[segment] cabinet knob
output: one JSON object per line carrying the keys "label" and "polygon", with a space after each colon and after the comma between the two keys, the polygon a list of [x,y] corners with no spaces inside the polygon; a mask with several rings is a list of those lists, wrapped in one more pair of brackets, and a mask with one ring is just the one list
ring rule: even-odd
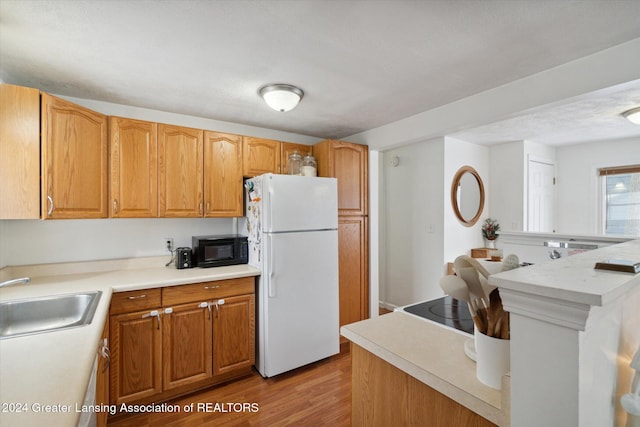
{"label": "cabinet knob", "polygon": [[113,214],[116,215],[118,214],[118,203],[117,199],[114,199],[113,202]]}

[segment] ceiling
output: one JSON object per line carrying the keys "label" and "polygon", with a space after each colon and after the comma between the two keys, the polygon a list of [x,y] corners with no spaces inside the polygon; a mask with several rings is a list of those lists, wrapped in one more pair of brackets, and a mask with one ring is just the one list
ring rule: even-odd
{"label": "ceiling", "polygon": [[[0,79],[7,83],[31,86],[55,94],[110,102],[291,132],[321,138],[343,138],[423,112],[640,37],[640,0],[456,0],[341,0],[207,0],[97,0],[1,0],[0,5]],[[484,144],[523,139],[559,144],[579,142],[596,134],[606,138],[640,136],[640,128],[618,120],[620,109],[640,104],[640,83],[589,96],[560,105],[453,135],[461,139]],[[298,107],[286,114],[269,109],[258,96],[259,88],[269,83],[288,83],[301,87],[306,94]],[[579,110],[581,119],[572,121]]]}

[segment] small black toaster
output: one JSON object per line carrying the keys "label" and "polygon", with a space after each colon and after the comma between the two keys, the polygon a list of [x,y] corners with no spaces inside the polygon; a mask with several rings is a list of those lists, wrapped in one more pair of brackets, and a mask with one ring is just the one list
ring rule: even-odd
{"label": "small black toaster", "polygon": [[192,254],[191,248],[185,247],[181,247],[176,249],[175,260],[175,265],[177,269],[184,269],[192,267],[192,259],[191,252]]}

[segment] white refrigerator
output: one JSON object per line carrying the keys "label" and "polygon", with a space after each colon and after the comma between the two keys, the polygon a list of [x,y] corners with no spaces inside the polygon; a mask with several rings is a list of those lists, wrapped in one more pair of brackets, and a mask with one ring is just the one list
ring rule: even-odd
{"label": "white refrigerator", "polygon": [[249,263],[261,270],[257,292],[257,342],[256,367],[263,377],[270,377],[339,353],[339,333],[337,180],[333,178],[265,174],[245,181],[247,197],[246,210],[249,252]]}

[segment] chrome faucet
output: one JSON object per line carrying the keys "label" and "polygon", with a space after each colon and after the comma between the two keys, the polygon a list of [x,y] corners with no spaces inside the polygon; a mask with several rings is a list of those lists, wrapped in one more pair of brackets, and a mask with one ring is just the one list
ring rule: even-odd
{"label": "chrome faucet", "polygon": [[17,284],[25,284],[30,282],[30,277],[25,277],[21,278],[10,280],[3,282],[0,283],[0,288]]}

